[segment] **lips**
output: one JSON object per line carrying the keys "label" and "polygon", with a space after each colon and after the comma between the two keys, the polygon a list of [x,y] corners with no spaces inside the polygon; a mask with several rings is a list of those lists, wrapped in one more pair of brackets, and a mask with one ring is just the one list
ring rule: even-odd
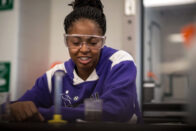
{"label": "lips", "polygon": [[81,56],[83,57],[78,57],[79,62],[82,64],[87,64],[91,62],[92,58],[88,56]]}

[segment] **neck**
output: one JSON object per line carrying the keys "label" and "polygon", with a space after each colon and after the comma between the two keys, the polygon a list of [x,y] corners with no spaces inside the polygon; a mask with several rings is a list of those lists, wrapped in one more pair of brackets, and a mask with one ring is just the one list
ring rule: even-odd
{"label": "neck", "polygon": [[79,69],[81,70],[76,70],[78,75],[79,75],[79,77],[83,79],[84,80],[85,80],[89,77],[92,72],[93,72],[94,68],[92,69],[81,69],[83,70]]}

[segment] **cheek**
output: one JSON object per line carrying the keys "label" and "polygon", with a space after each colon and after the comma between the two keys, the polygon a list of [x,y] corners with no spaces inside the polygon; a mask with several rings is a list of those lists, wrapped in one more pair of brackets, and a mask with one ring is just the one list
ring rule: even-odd
{"label": "cheek", "polygon": [[98,61],[100,56],[100,51],[96,51],[92,52],[92,53],[94,57],[95,61]]}
{"label": "cheek", "polygon": [[69,50],[69,54],[72,59],[74,59],[76,56],[77,52],[75,51]]}

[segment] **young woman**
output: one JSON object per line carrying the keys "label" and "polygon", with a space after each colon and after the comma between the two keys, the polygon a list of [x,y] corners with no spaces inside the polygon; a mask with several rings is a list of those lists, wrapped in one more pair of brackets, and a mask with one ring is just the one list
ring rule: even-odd
{"label": "young woman", "polygon": [[57,65],[48,71],[38,79],[32,89],[28,91],[16,102],[11,105],[11,113],[14,119],[18,121],[23,121],[31,119],[42,121],[52,119],[54,111],[54,73],[59,70],[64,72],[66,74],[63,78],[63,91],[61,95],[62,103],[61,110],[63,119],[70,121],[74,121],[77,119],[85,119],[84,112],[84,99],[89,98],[98,98],[103,100],[103,121],[117,121],[122,122],[129,121],[136,114],[138,122],[141,121],[141,117],[137,99],[136,87],[135,83],[136,77],[136,68],[132,56],[124,51],[112,49],[104,45],[105,43],[106,21],[103,11],[103,6],[100,0],[76,0],[69,5],[73,6],[73,11],[65,18],[64,23],[65,34],[64,35],[65,43],[68,48],[71,59],[62,64]]}

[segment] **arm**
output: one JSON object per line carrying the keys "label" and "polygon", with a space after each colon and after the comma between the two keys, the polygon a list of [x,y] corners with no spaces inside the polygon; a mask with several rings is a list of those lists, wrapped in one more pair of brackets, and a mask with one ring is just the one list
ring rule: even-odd
{"label": "arm", "polygon": [[44,74],[44,75],[37,79],[34,86],[33,85],[32,89],[28,90],[22,97],[17,100],[20,101],[32,101],[36,106],[37,107],[43,107],[47,108],[51,106],[52,106],[53,102],[51,95],[48,88],[46,74]]}
{"label": "arm", "polygon": [[[135,112],[135,108],[137,100],[136,89],[135,83],[136,75],[136,68],[133,62],[127,61],[128,62],[121,63],[113,67],[106,80],[106,84],[102,86],[106,89],[104,89],[104,93],[99,97],[103,100],[103,119],[106,121],[128,121]],[[63,119],[65,119],[69,121],[73,121],[78,118],[83,119],[84,119],[84,104],[80,104],[79,106],[74,108],[66,107],[61,107],[61,111],[63,116]],[[53,106],[49,108],[39,108],[39,110],[44,117],[44,118],[48,120],[51,119],[54,111],[54,107]]]}
{"label": "arm", "polygon": [[38,111],[37,107],[41,106],[44,107],[50,107],[52,104],[50,100],[51,99],[50,94],[44,80],[45,76],[45,75],[39,78],[38,78],[35,84],[31,90],[29,90],[18,100],[14,102],[11,102],[10,107],[11,115],[11,119],[15,121],[43,121],[44,119],[40,113]]}
{"label": "arm", "polygon": [[101,99],[103,99],[104,103],[103,108],[104,118],[105,120],[114,121],[121,121],[121,122],[130,120],[130,119],[134,113],[138,112],[135,107],[137,106],[137,97],[135,81],[136,77],[136,68],[133,62],[131,61],[124,61],[114,66],[111,71],[107,78],[106,82],[105,87],[106,88],[103,95],[102,94]]}

